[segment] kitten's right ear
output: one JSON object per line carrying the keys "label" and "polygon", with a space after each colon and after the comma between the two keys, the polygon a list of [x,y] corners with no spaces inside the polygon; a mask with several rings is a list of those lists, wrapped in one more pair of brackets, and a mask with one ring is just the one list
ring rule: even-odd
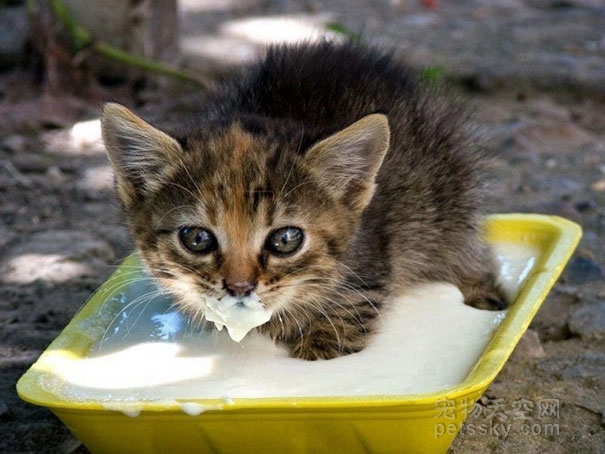
{"label": "kitten's right ear", "polygon": [[137,199],[143,197],[158,188],[164,180],[167,164],[179,159],[182,149],[179,143],[173,138],[152,126],[137,116],[124,106],[114,103],[109,103],[104,106],[101,119],[103,140],[115,173],[118,194],[123,204],[128,207]]}
{"label": "kitten's right ear", "polygon": [[360,213],[371,200],[375,187],[375,179],[389,147],[390,139],[390,131],[387,117],[382,114],[370,114],[351,125],[314,145],[307,153],[306,158],[313,172],[317,175],[319,179],[331,192],[347,202],[354,210]]}

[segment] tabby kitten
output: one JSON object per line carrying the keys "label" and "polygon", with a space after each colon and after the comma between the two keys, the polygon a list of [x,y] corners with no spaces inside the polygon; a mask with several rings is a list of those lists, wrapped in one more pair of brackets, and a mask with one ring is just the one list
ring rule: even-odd
{"label": "tabby kitten", "polygon": [[274,311],[270,320],[258,329],[291,348],[291,356],[310,360],[331,358],[363,350],[379,319],[388,297],[425,280],[447,281],[460,287],[467,305],[488,309],[503,309],[506,301],[496,283],[494,261],[481,238],[477,208],[480,203],[479,157],[466,140],[462,112],[447,106],[418,82],[411,72],[386,53],[354,43],[323,43],[271,47],[263,61],[229,78],[208,96],[180,130],[161,131],[118,104],[106,104],[102,118],[103,136],[116,177],[117,191],[143,262],[184,312],[201,319],[205,311],[204,294],[219,298],[229,295],[244,302],[252,297]]}

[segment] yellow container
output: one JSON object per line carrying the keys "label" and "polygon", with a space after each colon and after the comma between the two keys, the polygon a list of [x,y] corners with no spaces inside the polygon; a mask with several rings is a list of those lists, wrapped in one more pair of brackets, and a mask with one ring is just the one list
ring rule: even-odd
{"label": "yellow container", "polygon": [[41,385],[54,371],[58,359],[85,357],[95,339],[81,328],[85,320],[95,316],[98,309],[127,276],[128,259],[91,299],[18,382],[17,389],[19,396],[26,401],[49,408],[94,453],[181,453],[194,452],[255,453],[396,453],[409,452],[444,453],[449,448],[472,406],[500,371],[574,251],[581,236],[581,230],[578,225],[561,218],[541,215],[510,214],[489,216],[486,227],[487,238],[490,243],[507,242],[534,247],[540,251],[534,268],[487,347],[465,380],[459,385],[429,394],[356,397],[234,399],[228,403],[214,399],[202,399],[195,401],[209,410],[194,416],[185,414],[178,403],[135,402],[141,413],[135,417],[107,409],[100,401],[69,401],[46,390]]}

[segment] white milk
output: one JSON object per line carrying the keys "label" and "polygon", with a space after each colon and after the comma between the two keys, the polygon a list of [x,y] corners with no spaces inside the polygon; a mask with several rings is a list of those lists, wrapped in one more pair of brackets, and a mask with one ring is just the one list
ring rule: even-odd
{"label": "white milk", "polygon": [[[107,408],[119,409],[135,417],[138,409],[127,404],[139,401],[179,401],[187,414],[198,414],[209,409],[186,399],[222,398],[226,406],[232,398],[271,397],[402,395],[433,392],[460,383],[477,361],[494,331],[505,316],[505,312],[482,311],[466,306],[458,289],[447,283],[433,283],[414,288],[394,300],[382,314],[381,327],[364,350],[358,353],[326,361],[309,362],[288,357],[287,350],[253,331],[237,343],[224,331],[196,326],[172,308],[168,298],[160,296],[149,281],[139,281],[105,305],[111,309],[111,323],[103,313],[105,331],[86,359],[64,359],[54,369],[60,376],[46,380],[45,387],[72,400],[98,400],[107,402]],[[495,248],[501,271],[501,279],[508,293],[515,296],[534,265],[537,251],[511,244],[498,244]],[[99,325],[88,320],[90,326]]]}
{"label": "white milk", "polygon": [[260,326],[269,321],[274,311],[265,309],[255,292],[251,295],[243,298],[238,298],[226,295],[219,299],[206,297],[206,308],[204,314],[205,319],[210,322],[213,322],[220,332],[225,326],[230,336],[234,341],[239,342],[254,328]]}

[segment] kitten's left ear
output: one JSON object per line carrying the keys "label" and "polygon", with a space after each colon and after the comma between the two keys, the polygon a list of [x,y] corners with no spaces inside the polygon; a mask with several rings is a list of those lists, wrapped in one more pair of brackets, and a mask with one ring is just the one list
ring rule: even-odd
{"label": "kitten's left ear", "polygon": [[389,148],[390,132],[387,116],[380,114],[371,114],[340,131],[314,145],[306,154],[306,160],[312,172],[316,174],[322,184],[351,206],[354,210],[361,212],[371,200],[375,186],[375,178],[380,168],[385,155]]}
{"label": "kitten's left ear", "polygon": [[109,103],[104,106],[101,119],[103,140],[115,173],[118,194],[123,204],[128,208],[137,198],[141,198],[158,188],[164,180],[168,163],[177,161],[182,151],[180,144],[173,138],[152,126],[137,116],[124,106],[114,103]]}

